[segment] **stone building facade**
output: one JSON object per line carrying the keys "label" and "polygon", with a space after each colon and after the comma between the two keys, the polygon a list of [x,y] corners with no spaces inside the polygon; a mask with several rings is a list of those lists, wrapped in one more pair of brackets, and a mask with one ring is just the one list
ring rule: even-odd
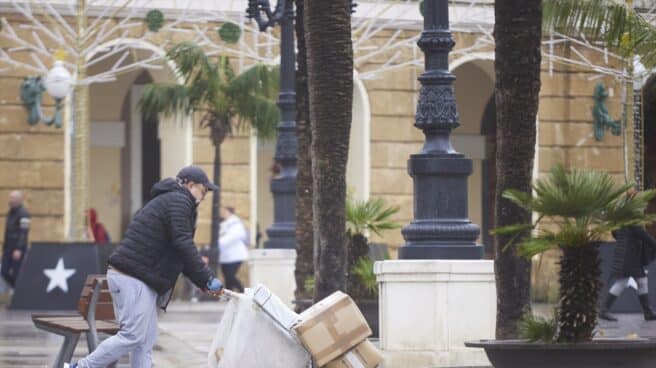
{"label": "stone building facade", "polygon": [[[214,151],[206,129],[199,128],[195,117],[148,125],[135,110],[135,102],[144,84],[151,82],[176,82],[171,70],[155,71],[136,70],[119,77],[115,82],[93,85],[91,89],[91,205],[99,211],[100,219],[108,228],[113,239],[119,239],[131,215],[147,198],[143,188],[157,178],[174,175],[179,166],[192,163],[203,166],[211,176]],[[395,219],[403,226],[412,220],[412,181],[406,169],[409,155],[419,151],[423,143],[423,134],[413,126],[421,65],[393,69],[366,80],[358,80],[358,75],[380,69],[398,51],[407,59],[416,58],[418,50],[406,48],[378,54],[356,63],[353,122],[349,163],[349,190],[355,198],[382,197],[389,204],[401,207]],[[30,126],[19,96],[22,79],[27,73],[17,70],[0,73],[0,198],[6,198],[9,190],[18,189],[25,191],[26,203],[33,216],[32,241],[64,241],[65,201],[65,130],[41,125]],[[592,124],[593,90],[599,79],[590,71],[558,64],[551,66],[543,64],[539,114],[536,122],[538,133],[535,162],[535,177],[542,175],[558,162],[570,167],[585,167],[609,171],[619,182],[624,180],[623,138],[607,133],[603,141],[594,140]],[[483,228],[481,242],[489,243],[488,230],[493,227],[494,189],[495,116],[493,99],[494,81],[494,52],[492,44],[467,53],[482,35],[475,27],[463,25],[454,33],[457,48],[451,56],[451,68],[457,79],[455,86],[461,125],[453,134],[454,147],[474,159],[474,171],[469,184],[469,217]],[[254,237],[256,226],[262,233],[272,223],[272,201],[268,189],[274,144],[259,140],[246,132],[238,132],[224,143],[222,149],[222,203],[234,205],[248,224]],[[556,255],[547,256],[535,274],[536,295],[545,299],[553,293],[555,282],[554,271]],[[420,33],[421,23],[417,22],[395,37],[395,29],[383,30],[365,42],[372,47],[384,45],[391,37],[410,38]],[[607,108],[613,117],[620,118],[622,86],[612,78],[602,78],[610,92]],[[196,241],[201,244],[209,242],[210,200],[201,205]],[[404,241],[397,229],[372,240],[388,244],[393,254]],[[150,38],[150,47],[161,49],[163,35]],[[4,227],[5,206],[0,208],[0,232]],[[18,15],[3,14],[12,22],[22,22]],[[105,69],[112,61],[108,60],[94,66]],[[51,111],[53,102],[46,97],[46,110]],[[588,58],[603,57],[592,51]],[[0,47],[11,46],[0,39]]]}

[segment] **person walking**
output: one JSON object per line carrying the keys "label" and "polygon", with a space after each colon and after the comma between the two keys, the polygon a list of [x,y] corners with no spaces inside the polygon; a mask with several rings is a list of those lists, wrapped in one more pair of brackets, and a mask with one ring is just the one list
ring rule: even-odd
{"label": "person walking", "polygon": [[[650,307],[648,292],[648,280],[645,268],[656,256],[656,240],[641,226],[627,226],[612,232],[616,242],[611,276],[615,280],[610,288],[599,314],[599,318],[608,321],[617,321],[617,318],[608,313],[616,300],[629,285],[633,278],[638,286],[637,292],[644,316],[647,321],[656,320],[656,315]],[[630,198],[636,195],[636,190],[629,190],[626,196]]]}
{"label": "person walking", "polygon": [[98,217],[97,212],[94,208],[88,209],[88,217],[89,233],[88,237],[92,240],[97,244],[105,244],[111,241],[109,234],[106,229],[102,223],[98,221]]}
{"label": "person walking", "polygon": [[224,278],[226,288],[234,291],[243,292],[243,287],[236,275],[243,261],[247,259],[249,239],[248,233],[241,219],[236,215],[234,207],[227,206],[222,208],[221,216],[225,220],[220,224],[219,245],[219,262]]}
{"label": "person walking", "polygon": [[5,229],[1,270],[2,276],[7,283],[13,289],[15,285],[23,260],[27,250],[28,239],[28,235],[30,228],[30,215],[23,205],[23,196],[21,191],[12,191],[9,195],[9,211],[7,215]]}
{"label": "person walking", "polygon": [[118,333],[102,342],[91,354],[75,363],[65,365],[64,368],[96,368],[105,367],[129,353],[132,368],[148,368],[152,366],[152,351],[157,335],[157,308],[166,309],[179,274],[183,273],[196,285],[205,291],[216,295],[222,293],[222,284],[202,261],[193,240],[197,215],[197,205],[205,198],[207,191],[215,191],[219,188],[210,182],[203,170],[195,166],[189,166],[180,170],[176,178],[165,179],[154,185],[151,192],[151,200],[137,212],[129,224],[124,236],[115,252],[110,256],[107,278],[117,319],[120,329]]}

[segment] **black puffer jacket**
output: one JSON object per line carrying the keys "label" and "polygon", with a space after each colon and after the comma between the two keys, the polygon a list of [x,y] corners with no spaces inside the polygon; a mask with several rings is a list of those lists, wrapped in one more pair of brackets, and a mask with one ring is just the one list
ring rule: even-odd
{"label": "black puffer jacket", "polygon": [[650,236],[642,226],[628,226],[612,232],[616,240],[612,270],[613,276],[617,278],[634,277],[638,278],[646,276],[644,268],[656,258],[656,240]]}
{"label": "black puffer jacket", "polygon": [[121,272],[141,280],[162,295],[172,289],[181,271],[199,287],[204,289],[207,283],[214,275],[204,264],[193,241],[197,213],[195,199],[187,189],[180,186],[174,179],[168,178],[154,185],[151,191],[152,199],[141,209],[136,214],[129,224],[124,237],[116,250],[109,258],[109,264]]}

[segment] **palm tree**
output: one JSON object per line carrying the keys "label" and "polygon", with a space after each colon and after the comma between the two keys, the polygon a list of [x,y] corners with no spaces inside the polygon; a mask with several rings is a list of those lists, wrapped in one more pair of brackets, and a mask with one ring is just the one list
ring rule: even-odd
{"label": "palm tree", "polygon": [[[543,0],[543,22],[546,30],[555,29],[562,33],[575,37],[583,35],[590,41],[602,44],[623,57],[626,70],[628,75],[625,102],[625,128],[624,141],[627,167],[625,167],[626,182],[634,181],[636,168],[642,165],[641,157],[633,157],[633,148],[635,144],[633,131],[634,75],[634,55],[639,56],[641,62],[647,70],[654,68],[656,64],[656,27],[652,24],[633,8],[633,0],[622,1],[608,0]],[[644,184],[639,180],[640,185]]]}
{"label": "palm tree", "polygon": [[[304,0],[295,0],[296,12],[295,28],[297,43],[296,102],[297,108],[296,131],[298,142],[296,192],[296,244],[297,254],[295,272],[296,286],[295,295],[296,301],[311,299],[311,291],[305,289],[305,280],[313,276],[314,267],[313,263],[314,251],[313,217],[312,198],[312,165],[310,152],[312,136],[311,126],[309,118],[309,103],[307,77],[307,58],[303,20],[304,8]],[[296,308],[299,313],[305,306],[297,303]]]}
{"label": "palm tree", "polygon": [[348,274],[347,289],[351,297],[358,302],[359,300],[373,297],[372,292],[376,290],[377,286],[375,276],[372,283],[366,280],[371,280],[372,272],[372,262],[369,256],[369,249],[368,236],[370,232],[382,237],[383,231],[399,228],[401,226],[392,220],[392,216],[399,211],[399,206],[387,207],[382,198],[372,198],[365,201],[346,200],[346,209],[347,237],[349,243],[348,250],[348,261],[347,266]]}
{"label": "palm tree", "polygon": [[[655,215],[645,215],[644,211],[649,201],[656,196],[656,191],[645,191],[633,196],[623,195],[633,184],[617,185],[608,173],[589,170],[567,170],[559,165],[552,169],[549,176],[536,182],[532,187],[534,196],[523,190],[508,189],[503,193],[504,198],[526,210],[537,214],[537,220],[533,223],[525,221],[495,230],[496,233],[513,236],[505,248],[513,248],[516,243],[520,254],[528,259],[537,254],[556,248],[562,249],[559,274],[560,290],[556,339],[560,342],[582,342],[591,340],[597,320],[597,306],[600,287],[600,265],[598,245],[604,235],[621,227],[645,223],[655,219]],[[533,236],[524,236],[527,230],[534,230]],[[545,223],[553,225],[548,227],[539,226]]]}
{"label": "palm tree", "polygon": [[310,115],[312,126],[312,153],[314,225],[318,248],[315,266],[315,299],[320,299],[339,289],[344,289],[346,278],[346,242],[345,229],[346,167],[352,111],[353,87],[353,50],[351,38],[351,2],[347,0],[312,0],[305,3],[304,23],[306,32],[306,37]]}
{"label": "palm tree", "polygon": [[[220,56],[216,62],[209,57],[201,47],[191,42],[182,42],[169,49],[166,57],[176,65],[176,72],[183,80],[183,84],[152,84],[147,86],[139,102],[139,106],[146,118],[151,118],[161,114],[168,116],[179,114],[189,115],[198,112],[203,113],[199,125],[210,129],[210,138],[215,148],[213,167],[213,181],[217,184],[221,183],[221,144],[234,130],[245,127],[245,123],[249,123],[260,137],[268,138],[275,136],[275,127],[279,119],[279,110],[275,102],[279,87],[279,73],[276,69],[261,65],[255,65],[237,76],[227,57]],[[218,246],[220,192],[212,195],[211,248],[215,253]],[[212,267],[216,266],[216,257],[211,257]]]}
{"label": "palm tree", "polygon": [[[541,0],[496,0],[495,5],[495,19],[494,31],[496,47],[495,54],[495,67],[496,81],[495,90],[497,133],[497,170],[495,222],[499,227],[515,223],[530,222],[532,213],[519,207],[502,197],[502,193],[509,188],[515,188],[529,194],[532,177],[536,138],[536,118],[538,107],[540,85],[541,43]],[[496,251],[495,266],[498,297],[496,334],[499,339],[517,338],[517,324],[526,310],[530,308],[530,261],[516,255],[515,249],[504,249],[498,244],[504,244],[509,240],[502,234],[496,238]]]}

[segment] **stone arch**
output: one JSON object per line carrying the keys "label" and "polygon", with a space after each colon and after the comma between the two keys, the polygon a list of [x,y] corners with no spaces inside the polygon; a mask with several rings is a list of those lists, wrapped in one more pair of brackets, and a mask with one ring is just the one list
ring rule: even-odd
{"label": "stone arch", "polygon": [[469,181],[469,218],[481,226],[481,235],[479,239],[486,247],[487,253],[491,255],[493,249],[489,235],[489,230],[494,227],[494,206],[496,175],[496,111],[494,101],[494,72],[493,53],[466,55],[451,64],[451,72],[457,77],[454,85],[461,125],[452,133],[452,142],[456,151],[464,153],[473,160],[474,169]]}
{"label": "stone arch", "polygon": [[[173,118],[160,118],[149,124],[143,123],[141,114],[136,106],[145,84],[153,82],[182,83],[180,77],[175,74],[176,65],[167,59],[164,68],[147,70],[142,68],[120,75],[115,82],[93,84],[90,88],[92,187],[97,186],[103,187],[91,199],[91,204],[99,210],[100,219],[106,224],[113,238],[119,238],[132,215],[149,199],[147,187],[160,178],[174,176],[181,167],[193,163],[193,122],[190,116],[184,116]],[[162,48],[142,40],[125,38],[113,40],[97,47],[89,56],[90,61],[114,47],[123,45],[135,50],[130,57],[142,59],[154,53],[164,58],[165,52]],[[111,65],[115,57],[111,57],[90,67],[90,75],[97,74]]]}

